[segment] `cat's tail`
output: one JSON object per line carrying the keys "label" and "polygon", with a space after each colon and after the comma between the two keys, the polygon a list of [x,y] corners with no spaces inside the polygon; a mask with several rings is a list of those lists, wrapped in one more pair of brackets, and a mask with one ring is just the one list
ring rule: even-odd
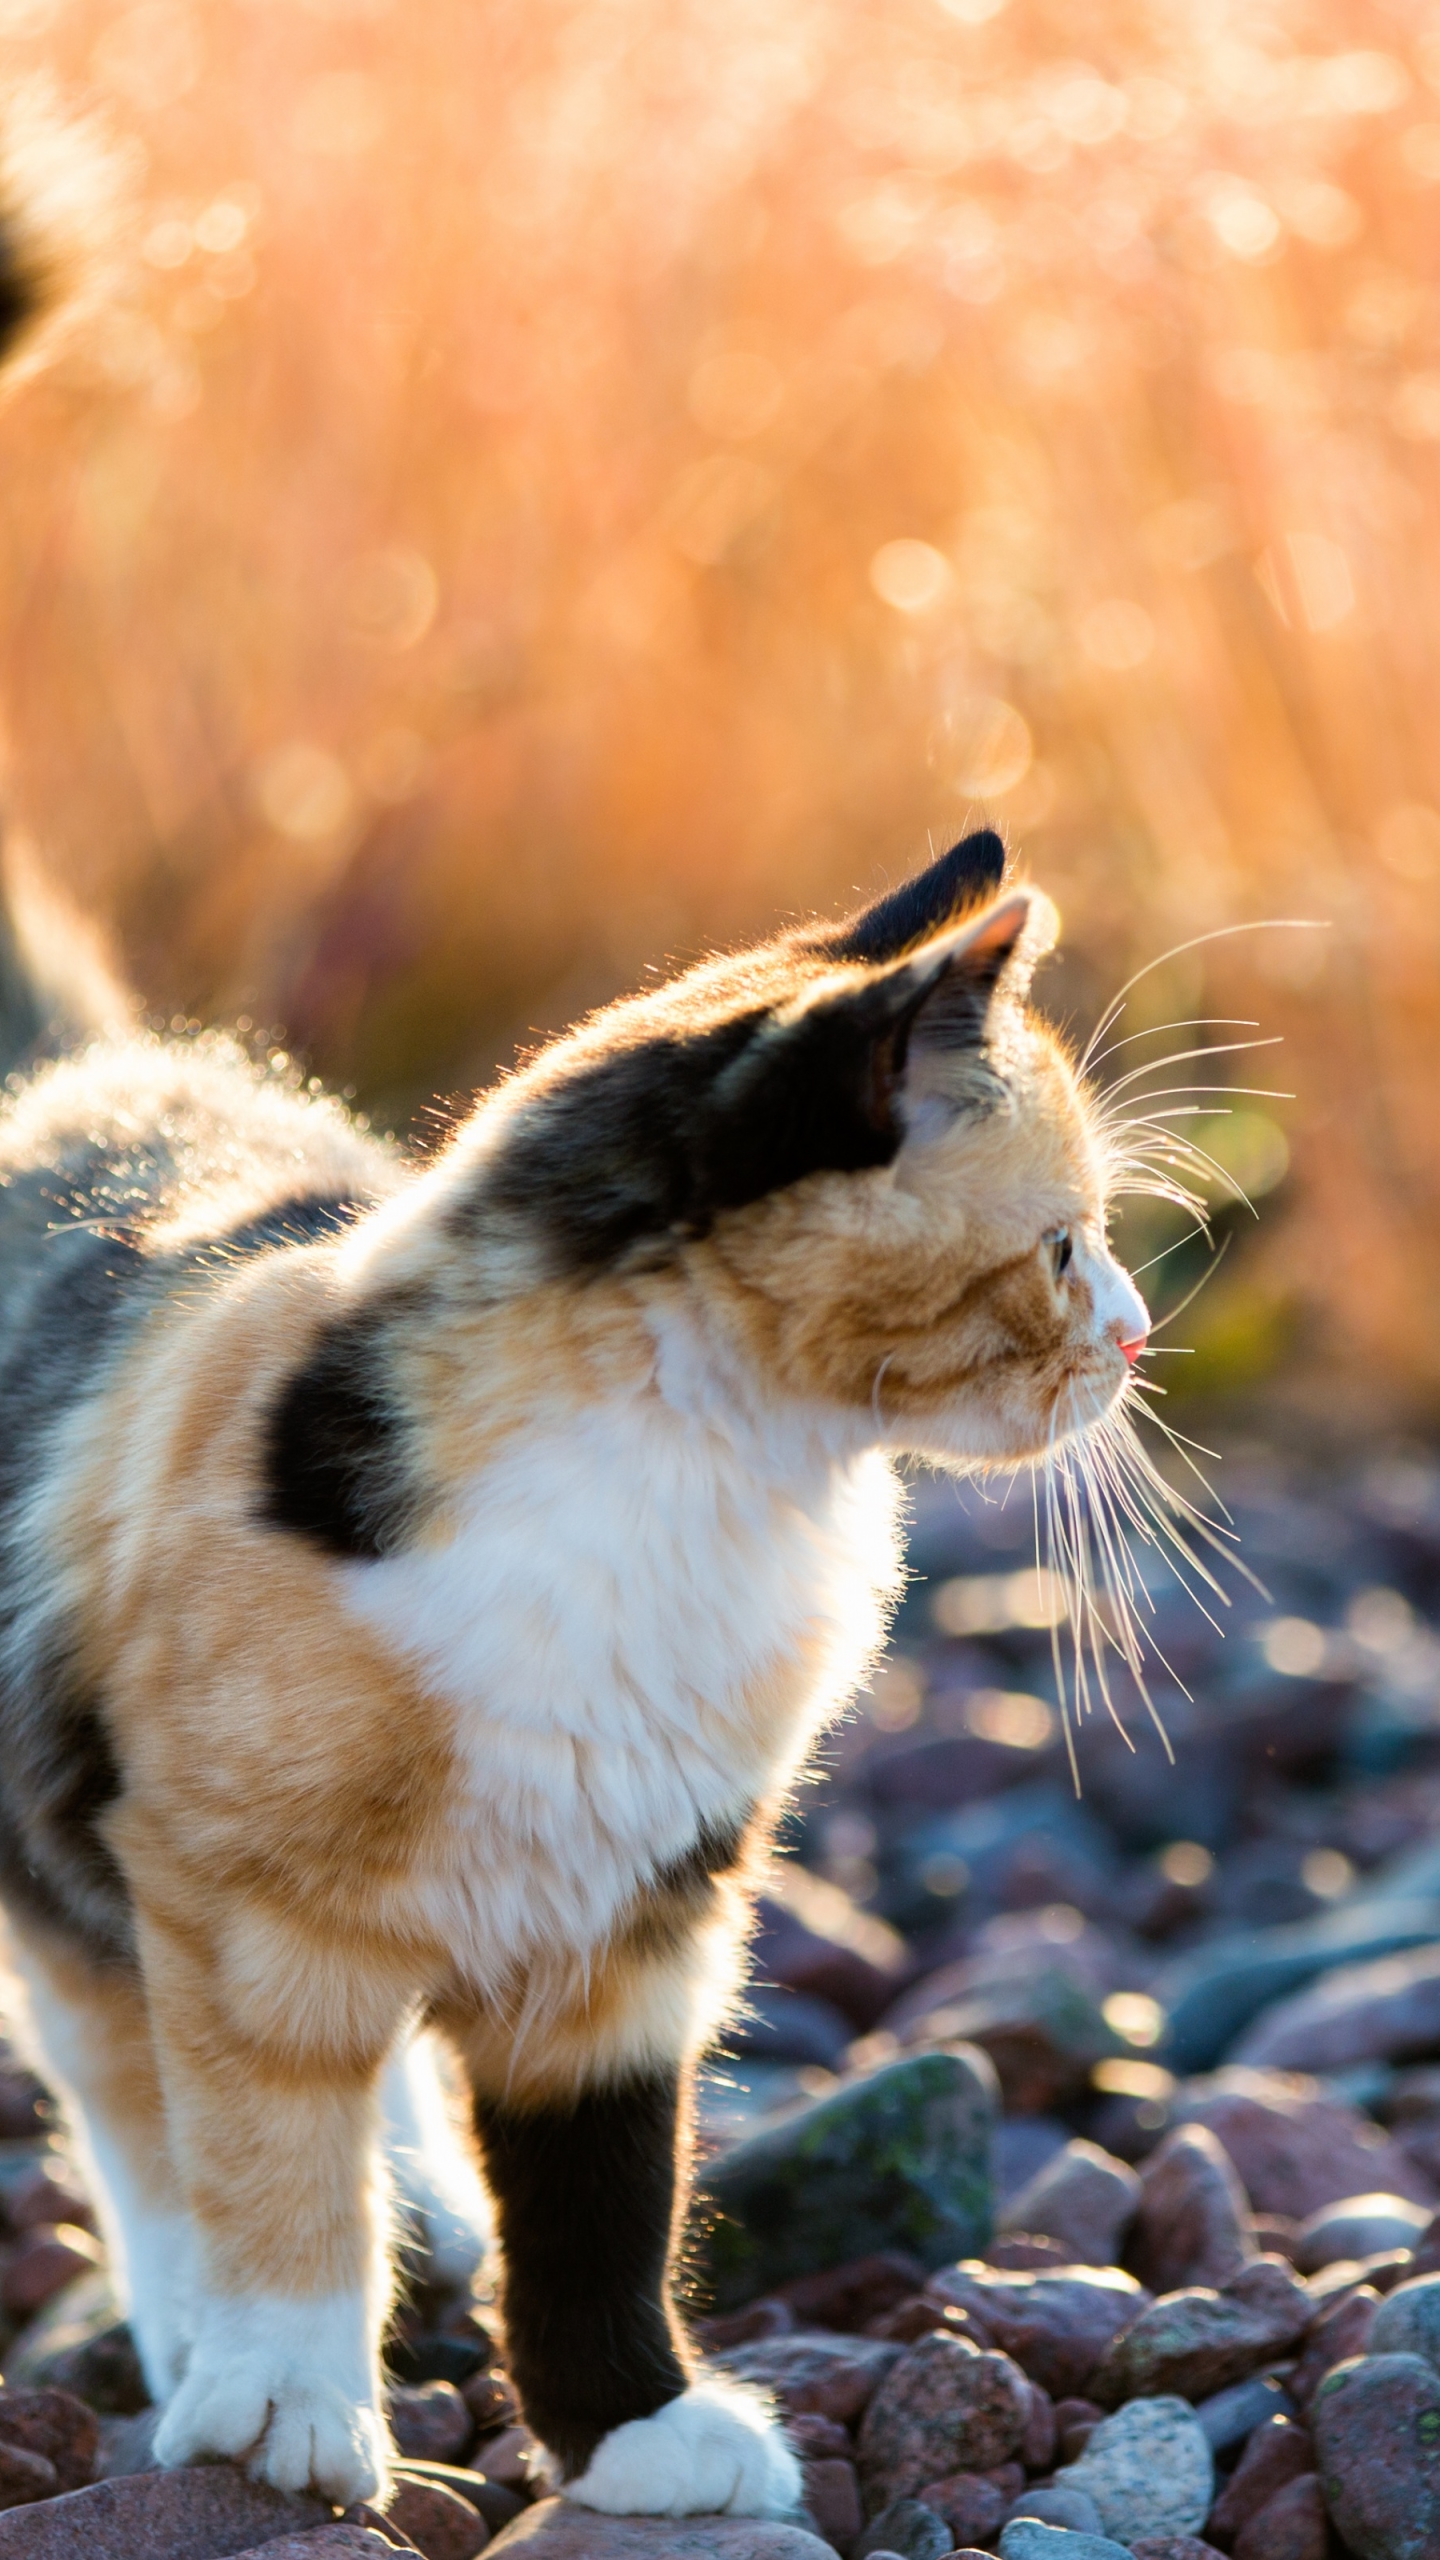
{"label": "cat's tail", "polygon": [[[27,370],[54,329],[86,298],[113,200],[112,167],[94,133],[57,115],[49,94],[36,89],[11,99],[0,116],[0,366],[8,380]],[[0,1074],[93,1037],[118,1031],[132,1021],[136,1008],[94,930],[22,846],[11,837],[0,852]]]}

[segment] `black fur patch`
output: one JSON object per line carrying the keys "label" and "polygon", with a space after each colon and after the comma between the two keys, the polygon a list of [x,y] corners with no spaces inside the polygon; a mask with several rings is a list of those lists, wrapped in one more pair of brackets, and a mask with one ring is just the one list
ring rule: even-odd
{"label": "black fur patch", "polygon": [[1006,857],[1004,843],[993,830],[983,830],[966,837],[920,873],[826,938],[824,947],[836,957],[881,963],[899,958],[912,947],[996,895],[1002,883]]}
{"label": "black fur patch", "polygon": [[676,2178],[678,2079],[673,2071],[656,2071],[579,2097],[571,2105],[518,2111],[492,2098],[476,2098],[474,2114],[488,2186],[496,2204],[504,2261],[503,2304],[509,2367],[530,2425],[572,2478],[583,2469],[599,2440],[617,2425],[650,2415],[683,2392],[688,2380],[668,2296]]}
{"label": "black fur patch", "polygon": [[[115,1762],[98,1704],[78,1675],[63,1628],[48,1623],[42,1643],[15,1641],[25,1594],[14,1559],[8,1559],[0,1581],[0,1865],[17,1902],[52,1926],[68,1919],[111,1956],[130,1946],[128,1899],[121,1874],[95,1825],[119,1789]],[[130,1323],[145,1309],[145,1258],[134,1246],[83,1227],[54,1232],[42,1247],[21,1315],[12,1310],[5,1355],[0,1362],[0,1530],[9,1531],[18,1505],[43,1475],[47,1437],[93,1383]]]}
{"label": "black fur patch", "polygon": [[791,934],[731,964],[718,963],[659,992],[652,1007],[623,1007],[574,1047],[564,1043],[540,1063],[504,1137],[452,1214],[456,1233],[476,1233],[493,1216],[522,1222],[543,1238],[557,1269],[583,1277],[639,1250],[659,1260],[710,1231],[717,1219],[818,1173],[852,1173],[887,1165],[903,1141],[899,1099],[912,1027],[932,996],[947,1007],[947,1044],[982,1046],[995,982],[1008,954],[929,963],[923,945],[993,890],[1005,863],[1000,838],[986,832],[965,840],[915,881],[844,927]]}
{"label": "black fur patch", "polygon": [[848,987],[794,1009],[754,1009],[687,1038],[664,1034],[643,1038],[565,1077],[533,1105],[473,1196],[457,1209],[456,1225],[471,1230],[497,1210],[537,1222],[560,1266],[580,1274],[604,1268],[638,1243],[668,1246],[707,1234],[717,1218],[818,1172],[852,1172],[888,1164],[902,1140],[894,1105],[909,1024],[924,992],[894,978]]}
{"label": "black fur patch", "polygon": [[271,1416],[266,1436],[261,1516],[270,1526],[304,1535],[338,1558],[372,1561],[396,1550],[414,1513],[414,1502],[407,1488],[400,1419],[389,1389],[385,1339],[395,1306],[382,1304],[334,1321],[285,1388]]}
{"label": "black fur patch", "polygon": [[11,225],[0,214],[0,358],[6,356],[24,331],[38,315],[43,303],[44,295],[32,262],[24,254]]}

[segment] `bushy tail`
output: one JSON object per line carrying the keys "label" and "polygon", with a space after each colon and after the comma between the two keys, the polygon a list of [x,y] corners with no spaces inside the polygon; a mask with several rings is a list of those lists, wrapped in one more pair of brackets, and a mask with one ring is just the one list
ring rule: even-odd
{"label": "bushy tail", "polygon": [[[0,365],[8,382],[26,370],[55,327],[88,301],[113,243],[117,158],[96,127],[63,118],[47,88],[38,85],[11,96],[0,112]],[[100,937],[13,840],[0,855],[0,1077],[48,1053],[124,1026],[136,1010],[105,955]]]}
{"label": "bushy tail", "polygon": [[0,1077],[92,1038],[118,1035],[133,1025],[137,1007],[105,950],[103,936],[44,874],[21,846],[11,843],[0,861]]}

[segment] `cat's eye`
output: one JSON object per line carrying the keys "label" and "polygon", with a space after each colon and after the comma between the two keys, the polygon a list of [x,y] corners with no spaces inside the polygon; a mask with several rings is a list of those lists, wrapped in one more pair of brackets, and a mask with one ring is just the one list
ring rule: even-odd
{"label": "cat's eye", "polygon": [[1069,1268],[1073,1258],[1073,1245],[1069,1230],[1062,1227],[1050,1232],[1043,1240],[1050,1250],[1054,1275],[1059,1280]]}

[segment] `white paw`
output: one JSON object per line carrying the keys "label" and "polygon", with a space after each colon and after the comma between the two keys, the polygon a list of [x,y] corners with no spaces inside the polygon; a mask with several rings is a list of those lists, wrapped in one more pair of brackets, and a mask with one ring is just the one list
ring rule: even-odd
{"label": "white paw", "polygon": [[717,2513],[782,2517],[799,2507],[802,2489],[800,2467],[763,2400],[738,2385],[713,2379],[692,2386],[651,2417],[622,2424],[601,2441],[583,2475],[565,2485],[566,2498],[615,2515]]}
{"label": "white paw", "polygon": [[273,2297],[206,2302],[188,2369],[156,2432],[155,2453],[170,2468],[210,2455],[236,2459],[249,2454],[251,2476],[287,2493],[310,2489],[337,2505],[375,2497],[383,2487],[390,2449],[367,2352],[365,2310],[360,2295],[305,2301]]}

